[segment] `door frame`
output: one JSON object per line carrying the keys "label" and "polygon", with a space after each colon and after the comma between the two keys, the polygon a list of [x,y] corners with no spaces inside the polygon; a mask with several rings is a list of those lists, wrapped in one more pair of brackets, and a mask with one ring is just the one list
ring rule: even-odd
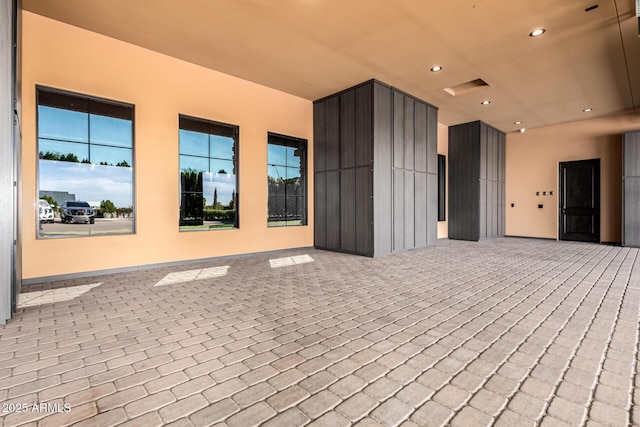
{"label": "door frame", "polygon": [[[592,159],[577,160],[569,161],[559,162],[558,167],[558,202],[557,206],[558,212],[558,235],[556,239],[566,241],[579,241],[601,243],[601,158],[594,158]],[[581,240],[563,239],[563,210],[565,193],[563,178],[563,166],[570,165],[587,164],[587,163],[591,164],[595,163],[596,167],[595,181],[594,184],[595,190],[594,194],[595,200],[595,208],[597,211],[597,220],[595,224],[595,233],[596,237],[595,241],[587,240]]]}

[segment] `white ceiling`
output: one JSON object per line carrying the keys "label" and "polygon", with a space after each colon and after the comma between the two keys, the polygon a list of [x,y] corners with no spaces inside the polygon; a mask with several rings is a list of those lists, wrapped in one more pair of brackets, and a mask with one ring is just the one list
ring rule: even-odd
{"label": "white ceiling", "polygon": [[[372,78],[385,82],[439,107],[439,121],[447,125],[482,120],[508,133],[522,127],[532,128],[628,112],[640,113],[640,43],[634,0],[267,0],[22,0],[24,9],[311,100],[318,99]],[[480,78],[490,86],[454,97],[443,89]],[[528,32],[541,27],[547,30],[543,36],[531,39]],[[438,74],[428,71],[435,64],[445,67]],[[588,12],[584,9],[594,5],[599,6]],[[589,114],[582,111],[586,108],[594,108]],[[480,105],[487,98],[492,104]]]}

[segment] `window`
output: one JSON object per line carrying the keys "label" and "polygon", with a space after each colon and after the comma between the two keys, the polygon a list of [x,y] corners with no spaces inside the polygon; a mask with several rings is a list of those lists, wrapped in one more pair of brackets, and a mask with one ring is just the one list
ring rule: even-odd
{"label": "window", "polygon": [[306,211],[306,160],[307,140],[269,133],[268,138],[268,226],[280,226],[307,225]]}
{"label": "window", "polygon": [[179,227],[181,231],[194,230],[227,229],[238,227],[238,155],[238,127],[201,119],[179,116],[180,187],[180,214]]}
{"label": "window", "polygon": [[438,154],[438,221],[446,221],[446,156]]}
{"label": "window", "polygon": [[38,184],[39,203],[37,207],[38,237],[63,237],[134,233],[133,127],[134,109],[132,105],[38,87],[37,92]]}

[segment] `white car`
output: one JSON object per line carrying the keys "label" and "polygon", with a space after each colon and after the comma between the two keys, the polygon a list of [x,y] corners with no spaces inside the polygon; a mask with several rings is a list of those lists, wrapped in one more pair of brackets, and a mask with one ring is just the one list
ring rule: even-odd
{"label": "white car", "polygon": [[41,223],[54,223],[54,215],[53,210],[50,205],[46,200],[40,199],[39,201],[39,205],[38,209],[39,219]]}

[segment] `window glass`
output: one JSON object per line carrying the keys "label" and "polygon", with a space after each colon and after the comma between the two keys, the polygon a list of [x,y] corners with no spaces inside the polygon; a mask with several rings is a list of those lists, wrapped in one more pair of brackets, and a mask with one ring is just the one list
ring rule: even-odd
{"label": "window glass", "polygon": [[88,122],[89,117],[88,112],[79,112],[50,107],[42,105],[38,107],[38,130],[40,138],[47,138],[56,140],[80,142],[88,142],[88,133],[89,129]]}
{"label": "window glass", "polygon": [[268,226],[282,226],[307,225],[306,214],[307,210],[306,203],[306,154],[307,140],[273,134],[269,133],[268,138],[268,147],[267,151],[268,159],[267,171],[268,191]]}
{"label": "window glass", "polygon": [[207,158],[209,157],[209,134],[186,130],[180,130],[179,134],[180,142],[180,154],[196,156],[201,156]]}
{"label": "window glass", "polygon": [[82,95],[70,94],[38,87],[38,192],[40,201],[37,208],[38,236],[44,238],[134,233],[133,131],[133,106],[97,99]]}
{"label": "window glass", "polygon": [[180,218],[179,227],[181,231],[223,229],[238,228],[237,201],[238,197],[237,156],[237,143],[238,127],[205,120],[180,116],[180,195]]}
{"label": "window glass", "polygon": [[127,120],[90,114],[90,124],[91,140],[92,144],[102,144],[112,146],[130,148],[132,147],[132,122]]}

